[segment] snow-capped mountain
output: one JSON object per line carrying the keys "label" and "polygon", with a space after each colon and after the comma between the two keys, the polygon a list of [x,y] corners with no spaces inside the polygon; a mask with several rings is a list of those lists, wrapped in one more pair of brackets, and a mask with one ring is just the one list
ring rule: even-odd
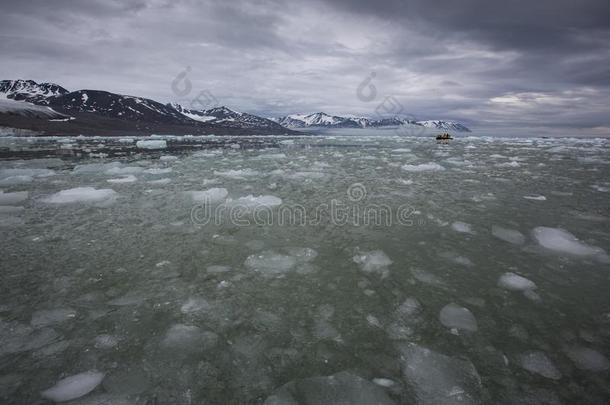
{"label": "snow-capped mountain", "polygon": [[428,120],[426,121],[418,121],[417,123],[427,128],[431,128],[436,129],[449,131],[466,132],[471,132],[470,129],[459,123],[451,121],[435,120]]}
{"label": "snow-capped mountain", "polygon": [[293,114],[275,119],[275,121],[284,126],[290,128],[324,127],[341,128],[376,128],[392,126],[409,125],[417,125],[429,128],[462,132],[471,132],[468,128],[461,124],[455,122],[438,120],[434,121],[417,121],[397,116],[393,117],[374,119],[365,117],[328,115],[328,114],[321,112],[310,114]]}
{"label": "snow-capped mountain", "polygon": [[68,93],[68,91],[62,87],[51,83],[37,83],[31,80],[2,80],[0,83],[0,98],[5,98],[20,101],[27,101],[33,103],[39,103],[45,100],[49,97],[56,96]]}
{"label": "snow-capped mountain", "polygon": [[271,120],[247,113],[239,112],[230,109],[224,106],[217,107],[205,110],[201,110],[187,109],[177,103],[172,103],[167,105],[189,118],[198,121],[222,125],[237,128],[256,128],[277,131],[285,130],[281,125]]}

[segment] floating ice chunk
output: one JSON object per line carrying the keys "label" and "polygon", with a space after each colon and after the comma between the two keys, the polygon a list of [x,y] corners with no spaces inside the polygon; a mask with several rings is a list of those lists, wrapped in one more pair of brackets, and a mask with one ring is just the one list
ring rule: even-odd
{"label": "floating ice chunk", "polygon": [[[95,174],[105,172],[110,169],[119,167],[122,165],[118,162],[112,162],[108,163],[102,163],[79,165],[75,166],[71,173],[75,174]],[[123,174],[125,173],[120,173]]]}
{"label": "floating ice chunk", "polygon": [[383,326],[379,320],[378,318],[371,314],[370,314],[366,316],[367,323],[373,327],[382,328]]}
{"label": "floating ice chunk", "polygon": [[520,165],[519,163],[515,161],[511,161],[511,162],[500,163],[495,165],[497,167],[520,167]]}
{"label": "floating ice chunk", "polygon": [[32,327],[42,327],[56,324],[72,319],[76,318],[76,311],[72,309],[68,308],[57,308],[59,309],[43,310],[35,311],[32,316],[31,323]]}
{"label": "floating ice chunk", "polygon": [[151,184],[160,185],[168,184],[172,181],[171,180],[170,178],[164,178],[160,179],[147,181],[147,183]]}
{"label": "floating ice chunk", "polygon": [[469,360],[454,358],[438,353],[412,343],[407,343],[399,346],[401,357],[402,372],[404,380],[412,389],[417,399],[417,404],[454,405],[473,405],[481,403],[481,396],[482,386],[480,377],[475,367]]}
{"label": "floating ice chunk", "polygon": [[22,175],[17,175],[15,176],[10,176],[0,180],[0,186],[8,186],[22,184],[30,183],[34,180],[32,176]]}
{"label": "floating ice chunk", "polygon": [[117,184],[126,183],[131,183],[137,181],[137,179],[136,177],[132,175],[129,175],[124,177],[118,178],[108,179],[107,182],[112,183],[119,183]]}
{"label": "floating ice chunk", "polygon": [[415,268],[410,270],[416,280],[426,284],[433,285],[442,286],[446,284],[443,281],[433,274],[420,269]]}
{"label": "floating ice chunk", "polygon": [[150,174],[156,175],[161,174],[167,174],[172,172],[173,170],[174,169],[167,167],[169,168],[151,168],[144,170],[145,173]]}
{"label": "floating ice chunk", "polygon": [[224,273],[231,271],[231,267],[230,266],[216,265],[211,265],[206,268],[207,273],[213,274],[217,274]]}
{"label": "floating ice chunk", "polygon": [[474,316],[469,310],[454,303],[450,303],[441,309],[439,316],[440,322],[446,327],[451,329],[454,328],[471,332],[474,332],[478,330],[477,322]]}
{"label": "floating ice chunk", "polygon": [[119,339],[116,337],[111,335],[105,334],[101,335],[99,335],[95,337],[94,342],[94,347],[100,349],[110,349],[115,347],[118,345]]}
{"label": "floating ice chunk", "polygon": [[318,256],[318,252],[313,249],[309,248],[299,247],[290,247],[285,249],[287,253],[296,258],[297,261],[302,262],[309,262],[313,260]]}
{"label": "floating ice chunk", "polygon": [[391,152],[394,153],[407,153],[411,152],[411,149],[405,148],[399,148],[395,149],[392,149]]}
{"label": "floating ice chunk", "polygon": [[124,175],[141,173],[144,169],[144,168],[137,166],[129,166],[123,167],[115,166],[105,171],[106,174],[111,175]]}
{"label": "floating ice chunk", "polygon": [[525,237],[520,231],[504,228],[499,226],[493,225],[492,228],[492,235],[502,240],[513,244],[520,245],[525,242]]}
{"label": "floating ice chunk", "polygon": [[161,346],[168,349],[184,352],[197,352],[211,348],[217,344],[218,337],[215,333],[203,331],[197,326],[181,324],[177,324],[170,327],[161,342]]}
{"label": "floating ice chunk", "polygon": [[473,233],[472,228],[470,224],[458,221],[452,223],[451,227],[454,231],[462,233]]}
{"label": "floating ice chunk", "polygon": [[610,192],[610,187],[606,187],[598,185],[591,185],[591,189],[592,188],[600,192]]}
{"label": "floating ice chunk", "polygon": [[511,272],[507,272],[500,277],[498,281],[498,286],[505,289],[513,291],[520,291],[533,290],[537,288],[536,284],[530,280],[526,278]]}
{"label": "floating ice chunk", "polygon": [[181,307],[181,313],[188,314],[200,312],[211,310],[211,306],[207,300],[201,297],[190,297]]}
{"label": "floating ice chunk", "polygon": [[162,157],[161,155],[159,159],[162,161],[173,161],[178,160],[178,158],[177,156],[167,155],[163,155]]}
{"label": "floating ice chunk", "polygon": [[584,370],[594,371],[596,372],[610,370],[610,361],[602,354],[592,349],[584,347],[571,347],[567,352],[568,357],[573,361],[577,368]]}
{"label": "floating ice chunk", "polygon": [[57,402],[62,402],[72,400],[83,396],[94,390],[102,381],[105,375],[104,373],[94,370],[89,371],[67,377],[57,382],[57,384],[41,393],[44,398]]}
{"label": "floating ice chunk", "polygon": [[284,159],[288,157],[283,153],[272,153],[270,154],[263,154],[258,157],[261,159]]}
{"label": "floating ice chunk", "polygon": [[524,199],[540,201],[546,201],[546,197],[542,195],[535,195],[529,196],[529,195],[527,196],[523,196]]}
{"label": "floating ice chunk", "polygon": [[193,201],[201,203],[215,203],[219,202],[223,200],[227,197],[228,193],[227,189],[223,188],[213,188],[203,191],[192,191],[188,192],[193,200]]}
{"label": "floating ice chunk", "polygon": [[63,190],[45,198],[41,201],[48,203],[56,204],[79,203],[79,202],[86,203],[110,203],[115,201],[117,193],[111,189],[96,189],[92,187],[78,187],[71,189]]}
{"label": "floating ice chunk", "polygon": [[340,404],[359,405],[392,405],[396,403],[388,397],[384,389],[350,372],[345,371],[325,377],[314,377],[293,381],[281,387],[272,395],[266,399],[263,405],[336,405]]}
{"label": "floating ice chunk", "polygon": [[588,245],[582,242],[570,233],[562,229],[546,227],[536,227],[533,231],[533,237],[544,248],[562,253],[566,253],[579,256],[592,256],[606,253],[601,248]]}
{"label": "floating ice chunk", "polygon": [[359,252],[352,258],[355,263],[359,264],[361,270],[367,273],[380,273],[385,276],[389,271],[388,266],[392,264],[393,262],[383,251],[379,250],[372,251],[364,252]]}
{"label": "floating ice chunk", "polygon": [[140,140],[136,142],[136,147],[140,149],[156,150],[157,149],[166,149],[167,147],[167,142],[164,140]]}
{"label": "floating ice chunk", "polygon": [[546,355],[546,354],[540,351],[529,351],[519,356],[520,363],[523,368],[532,373],[538,374],[546,378],[557,380],[561,378],[561,374],[550,359]]}
{"label": "floating ice chunk", "polygon": [[402,166],[402,170],[413,172],[434,171],[438,171],[445,170],[445,168],[437,163],[433,162],[428,162],[430,163],[426,163],[417,165],[406,164]]}
{"label": "floating ice chunk", "polygon": [[12,205],[23,201],[27,199],[29,194],[27,191],[13,192],[9,193],[5,193],[0,189],[0,205]]}
{"label": "floating ice chunk", "polygon": [[256,176],[260,174],[259,172],[251,169],[242,169],[238,170],[218,171],[214,171],[214,175],[220,176],[237,179],[242,179],[246,177]]}
{"label": "floating ice chunk", "polygon": [[24,168],[14,168],[10,169],[4,169],[0,170],[0,178],[4,178],[21,176],[36,177],[47,177],[55,175],[55,171],[48,169]]}
{"label": "floating ice chunk", "polygon": [[271,195],[263,195],[259,196],[247,195],[249,196],[242,197],[235,199],[227,199],[227,204],[248,209],[253,209],[267,207],[271,207],[278,206],[282,204],[282,199],[278,197]]}
{"label": "floating ice chunk", "polygon": [[271,251],[265,251],[248,256],[244,264],[248,268],[257,272],[268,275],[276,275],[288,272],[294,268],[297,263],[297,259],[293,256],[281,254]]}
{"label": "floating ice chunk", "polygon": [[373,383],[386,388],[392,387],[392,386],[396,385],[396,382],[392,380],[385,378],[373,378]]}

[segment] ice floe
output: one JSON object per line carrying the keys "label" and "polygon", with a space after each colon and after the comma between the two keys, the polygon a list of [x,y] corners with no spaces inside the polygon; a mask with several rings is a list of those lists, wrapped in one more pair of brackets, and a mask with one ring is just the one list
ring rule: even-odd
{"label": "ice floe", "polygon": [[207,190],[201,191],[192,191],[188,192],[194,202],[203,203],[215,203],[219,202],[223,200],[227,197],[228,193],[227,189],[223,188],[212,188]]}
{"label": "ice floe", "polygon": [[215,333],[203,330],[197,326],[182,324],[175,324],[170,327],[164,336],[161,342],[161,346],[166,349],[177,352],[189,353],[198,352],[213,348],[217,344],[218,337]]}
{"label": "ice floe", "polygon": [[511,272],[507,272],[500,277],[498,281],[498,286],[505,289],[513,291],[521,291],[532,290],[537,288],[536,284],[530,280],[517,274]]}
{"label": "ice floe", "polygon": [[481,403],[482,391],[481,379],[475,367],[469,360],[451,357],[412,343],[406,343],[399,346],[401,366],[404,379],[415,395],[417,404],[468,405],[473,405]]}
{"label": "ice floe", "polygon": [[23,175],[17,175],[15,176],[11,176],[4,178],[0,180],[0,186],[9,186],[23,184],[30,183],[35,179],[31,176]]}
{"label": "ice floe", "polygon": [[362,271],[368,273],[379,273],[384,277],[389,274],[389,267],[393,262],[382,250],[374,250],[363,252],[357,251],[352,260],[359,265]]}
{"label": "ice floe", "polygon": [[41,393],[42,397],[57,402],[62,402],[72,400],[86,395],[92,391],[101,383],[104,378],[105,374],[96,370],[92,370],[67,377],[59,381],[52,387],[46,390]]}
{"label": "ice floe", "polygon": [[464,222],[456,221],[451,224],[451,228],[455,231],[461,233],[473,233],[472,228],[473,227],[469,224]]}
{"label": "ice floe", "polygon": [[454,303],[450,303],[442,308],[439,314],[439,321],[446,327],[452,329],[463,330],[471,332],[477,331],[478,327],[476,319],[471,311]]}
{"label": "ice floe", "polygon": [[162,149],[166,149],[167,147],[167,142],[164,140],[140,140],[136,142],[136,147],[140,149],[147,149],[151,150]]}
{"label": "ice floe", "polygon": [[595,350],[584,347],[572,347],[567,350],[567,355],[579,369],[597,372],[605,371],[610,369],[610,362],[606,356]]}
{"label": "ice floe", "polygon": [[505,228],[499,226],[493,225],[492,228],[492,235],[499,239],[517,245],[522,245],[525,241],[525,236],[520,232],[516,230]]}
{"label": "ice floe", "polygon": [[137,179],[135,176],[131,175],[126,175],[128,176],[118,178],[108,179],[107,182],[112,183],[118,184],[125,183],[131,183],[137,181]]}
{"label": "ice floe", "polygon": [[42,199],[43,202],[54,204],[85,203],[98,203],[103,204],[112,203],[116,199],[117,193],[111,189],[96,189],[92,187],[79,187],[71,189],[63,190]]}
{"label": "ice floe", "polygon": [[425,163],[417,165],[406,164],[401,167],[403,171],[415,172],[434,171],[438,171],[445,170],[445,168],[439,164],[434,162],[428,162],[430,163]]}
{"label": "ice floe", "polygon": [[238,170],[216,171],[214,171],[214,175],[231,178],[236,179],[244,179],[248,177],[257,176],[260,174],[258,171],[250,169],[242,169]]}
{"label": "ice floe", "polygon": [[604,250],[598,247],[588,245],[582,242],[569,232],[559,228],[543,227],[537,227],[532,230],[533,238],[537,241],[540,246],[553,251],[579,256],[586,256],[605,255]]}
{"label": "ice floe", "polygon": [[546,197],[542,195],[527,195],[522,197],[525,199],[539,201],[546,201]]}
{"label": "ice floe", "polygon": [[544,352],[538,351],[531,351],[523,353],[519,356],[519,360],[522,367],[528,371],[550,379],[557,380],[561,378],[562,376],[560,372]]}
{"label": "ice floe", "polygon": [[309,248],[293,248],[284,248],[282,253],[271,250],[264,251],[248,256],[244,264],[246,268],[267,276],[278,276],[296,269],[297,273],[301,267],[306,266],[317,257],[317,252]]}
{"label": "ice floe", "polygon": [[238,199],[232,199],[230,198],[226,200],[226,204],[230,206],[239,207],[249,209],[253,209],[265,207],[273,207],[278,206],[282,204],[282,199],[278,197],[271,195],[260,195],[262,196],[247,195],[247,196],[236,198]]}

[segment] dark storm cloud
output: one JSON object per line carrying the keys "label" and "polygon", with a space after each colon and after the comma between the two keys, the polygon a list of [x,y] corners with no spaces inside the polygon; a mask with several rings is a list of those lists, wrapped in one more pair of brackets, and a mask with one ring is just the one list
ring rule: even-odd
{"label": "dark storm cloud", "polygon": [[[425,118],[460,119],[476,127],[526,126],[555,128],[560,127],[610,132],[610,121],[605,106],[610,103],[610,2],[603,0],[539,0],[535,1],[431,0],[331,0],[295,1],[265,0],[245,1],[148,0],[36,1],[3,2],[0,17],[0,75],[4,78],[22,77],[57,82],[71,89],[96,88],[151,97],[164,101],[190,102],[199,90],[209,91],[223,104],[267,115],[326,110],[331,113],[374,115],[376,106],[386,97],[396,98],[408,113]],[[181,98],[171,93],[171,81],[188,66],[195,93]],[[356,89],[373,71],[377,97],[369,103],[356,96]]]}

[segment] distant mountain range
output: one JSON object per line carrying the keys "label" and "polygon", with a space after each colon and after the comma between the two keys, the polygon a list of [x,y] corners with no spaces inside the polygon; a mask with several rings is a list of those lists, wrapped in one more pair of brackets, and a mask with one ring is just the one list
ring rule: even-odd
{"label": "distant mountain range", "polygon": [[440,120],[418,121],[399,117],[395,117],[375,119],[364,117],[342,116],[329,115],[321,112],[310,114],[293,114],[275,119],[275,121],[287,128],[304,128],[315,127],[338,128],[376,128],[392,126],[409,125],[416,125],[439,130],[463,132],[471,132],[467,127],[457,122]]}
{"label": "distant mountain range", "polygon": [[329,115],[322,112],[310,114],[294,114],[275,119],[271,119],[232,110],[224,106],[203,110],[190,109],[175,103],[165,104],[146,98],[118,94],[100,90],[84,90],[70,91],[54,83],[37,83],[31,80],[2,80],[0,84],[0,126],[33,131],[46,135],[100,135],[111,136],[160,134],[193,135],[215,134],[220,135],[269,135],[298,134],[294,129],[311,128],[376,128],[407,125],[414,125],[446,131],[471,132],[464,125],[450,121],[416,121],[398,117],[375,119],[363,117]]}
{"label": "distant mountain range", "polygon": [[219,107],[207,110],[188,110],[177,104],[163,104],[150,99],[113,93],[99,90],[81,90],[70,92],[59,85],[48,83],[37,83],[31,80],[2,80],[0,84],[0,127],[6,127],[31,130],[47,135],[69,135],[73,134],[117,136],[126,135],[172,134],[181,135],[189,134],[196,135],[216,134],[221,135],[269,135],[296,134],[296,132],[268,119],[234,111],[226,107]]}

